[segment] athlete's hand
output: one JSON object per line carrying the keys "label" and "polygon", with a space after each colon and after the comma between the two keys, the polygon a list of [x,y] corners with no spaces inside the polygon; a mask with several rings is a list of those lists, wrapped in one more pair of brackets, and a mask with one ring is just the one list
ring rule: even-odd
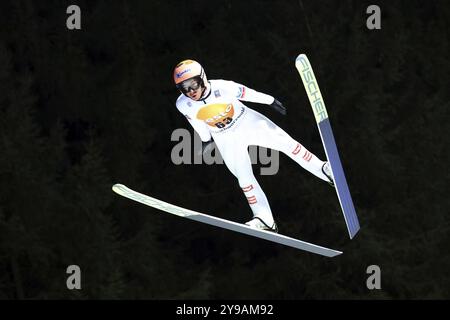
{"label": "athlete's hand", "polygon": [[274,102],[269,106],[271,107],[275,110],[283,115],[286,115],[287,112],[286,107],[284,107],[282,103],[276,99],[274,99]]}
{"label": "athlete's hand", "polygon": [[214,142],[214,140],[212,139],[206,142],[203,142],[202,140],[202,156],[205,152],[206,151],[211,151],[209,150],[213,147],[212,145]]}

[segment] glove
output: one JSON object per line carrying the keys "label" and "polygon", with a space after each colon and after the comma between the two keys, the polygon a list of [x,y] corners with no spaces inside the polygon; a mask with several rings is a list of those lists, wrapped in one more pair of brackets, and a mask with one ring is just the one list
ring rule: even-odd
{"label": "glove", "polygon": [[286,109],[281,102],[276,99],[274,99],[273,103],[269,106],[271,107],[275,110],[283,115],[286,115],[287,112]]}

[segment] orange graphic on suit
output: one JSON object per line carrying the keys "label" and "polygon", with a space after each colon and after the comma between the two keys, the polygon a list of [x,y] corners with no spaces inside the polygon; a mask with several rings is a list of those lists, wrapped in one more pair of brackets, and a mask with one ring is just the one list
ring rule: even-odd
{"label": "orange graphic on suit", "polygon": [[213,127],[222,128],[232,122],[234,114],[234,108],[232,104],[210,104],[200,109],[197,114],[197,118],[204,121],[209,125]]}

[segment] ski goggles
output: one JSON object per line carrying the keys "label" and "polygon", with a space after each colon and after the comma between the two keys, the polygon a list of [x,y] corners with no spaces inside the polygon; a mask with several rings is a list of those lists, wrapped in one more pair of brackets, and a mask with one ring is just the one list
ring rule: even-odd
{"label": "ski goggles", "polygon": [[188,79],[184,81],[177,85],[177,87],[182,93],[186,94],[192,90],[194,91],[199,89],[202,85],[203,82],[202,81],[200,77],[193,77],[195,78]]}

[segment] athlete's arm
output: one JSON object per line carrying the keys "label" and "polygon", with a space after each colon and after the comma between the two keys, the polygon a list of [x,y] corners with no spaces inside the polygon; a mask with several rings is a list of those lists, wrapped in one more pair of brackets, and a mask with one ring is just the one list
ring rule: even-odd
{"label": "athlete's arm", "polygon": [[183,107],[177,102],[177,108],[186,118],[195,131],[197,132],[203,142],[207,142],[211,140],[212,138],[210,131],[208,128],[206,123],[189,115]]}
{"label": "athlete's arm", "polygon": [[262,93],[243,85],[232,81],[227,81],[223,80],[223,83],[231,93],[235,95],[237,99],[243,101],[247,101],[257,103],[266,104],[271,105],[274,101],[274,97],[267,94]]}
{"label": "athlete's arm", "polygon": [[202,141],[203,142],[207,142],[211,140],[212,138],[211,134],[206,124],[202,121],[197,119],[193,119],[189,117],[185,113],[185,117],[189,120],[188,121],[194,129],[199,135]]}
{"label": "athlete's arm", "polygon": [[272,96],[262,93],[238,83],[231,81],[223,81],[229,89],[236,94],[236,96],[239,100],[252,102],[270,105],[273,109],[280,113],[284,115],[286,114],[286,109],[281,102],[276,99]]}

